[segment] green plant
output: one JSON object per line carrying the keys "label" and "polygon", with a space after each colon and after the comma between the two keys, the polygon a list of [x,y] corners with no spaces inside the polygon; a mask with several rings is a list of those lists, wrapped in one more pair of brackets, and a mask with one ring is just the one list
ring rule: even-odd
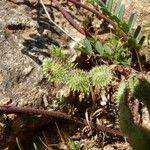
{"label": "green plant", "polygon": [[75,91],[88,94],[90,91],[92,87],[102,88],[107,86],[111,81],[113,77],[113,74],[110,68],[104,65],[97,67],[93,67],[89,72],[78,69],[74,67],[75,65],[72,64],[72,68],[71,69],[69,64],[69,66],[65,65],[70,63],[66,63],[64,66],[62,62],[49,59],[47,59],[43,61],[43,71],[46,76],[50,81],[60,84],[60,83],[66,85],[71,91],[75,92]]}
{"label": "green plant", "polygon": [[68,145],[70,150],[80,150],[80,143],[78,143],[70,139],[68,141]]}
{"label": "green plant", "polygon": [[[62,53],[62,49],[58,47],[54,47],[53,51],[52,51],[54,58],[55,59],[45,59],[43,62],[43,72],[48,79],[49,80],[57,84],[63,84],[67,86],[72,92],[78,92],[88,94],[90,93],[92,88],[94,87],[99,88],[99,89],[107,86],[111,81],[113,77],[113,74],[110,68],[105,65],[98,66],[94,67],[88,72],[78,68],[76,68],[76,64],[72,62],[70,62],[69,58],[68,58]],[[87,45],[87,49],[91,50],[91,45]],[[84,42],[88,44],[88,40]]]}
{"label": "green plant", "polygon": [[136,59],[139,59],[139,51],[141,48],[145,40],[145,36],[142,35],[142,26],[138,25],[134,30],[134,25],[136,21],[137,17],[135,13],[131,14],[127,22],[124,18],[125,10],[125,5],[119,0],[116,3],[112,0],[106,0],[106,4],[101,0],[94,0],[96,1],[91,0],[90,2],[94,7],[98,7],[103,12],[104,16],[108,17],[109,21],[113,27],[114,27],[112,31],[113,35],[112,38],[104,43],[99,40],[95,37],[86,37],[83,43],[83,47],[76,49],[90,56],[98,57],[100,59],[106,59],[111,62],[115,64],[120,64],[126,66],[130,66],[132,61],[133,53],[137,53],[136,54],[138,58]]}
{"label": "green plant", "polygon": [[124,20],[125,8],[125,4],[122,4],[121,0],[117,0],[116,5],[113,0],[106,0],[106,3],[105,3],[101,0],[95,0],[95,1],[100,7],[104,14],[108,16],[111,20],[117,24],[117,27],[116,28],[120,29],[126,33],[129,34],[130,38],[132,38],[135,42],[137,44],[143,44],[143,42],[141,42],[144,37],[142,36],[141,35],[141,31],[142,27],[141,26],[137,26],[135,30],[133,32],[133,27],[136,21],[137,17],[135,13],[131,14],[127,22]]}
{"label": "green plant", "polygon": [[52,50],[52,53],[54,57],[60,59],[64,61],[68,59],[67,58],[65,54],[63,54],[62,49],[61,47],[55,46],[54,46]]}
{"label": "green plant", "polygon": [[43,71],[46,76],[49,80],[53,82],[53,81],[59,83],[64,83],[66,81],[67,71],[63,64],[61,62],[57,62],[57,63],[51,59],[47,59],[43,61]]}
{"label": "green plant", "polygon": [[141,78],[134,77],[129,79],[129,85],[128,83],[130,91],[133,96],[142,102],[147,106],[149,113],[150,111],[150,99],[149,101],[150,95],[150,79],[148,76]]}
{"label": "green plant", "polygon": [[90,89],[90,83],[88,75],[88,73],[82,70],[78,69],[73,69],[75,70],[72,70],[69,74],[66,84],[70,89],[71,91],[75,91],[83,93],[89,93]]}
{"label": "green plant", "polygon": [[113,76],[112,72],[109,67],[108,67],[104,65],[102,66],[97,66],[91,69],[89,73],[90,73],[90,77],[92,85],[93,86],[100,89],[101,88],[106,87],[112,80]]}
{"label": "green plant", "polygon": [[150,94],[150,84],[149,79],[142,77],[143,78],[137,77],[133,77],[128,80],[128,84],[125,84],[125,82],[121,83],[118,91],[117,98],[119,102],[119,115],[120,127],[123,132],[128,138],[129,142],[134,150],[141,150],[142,147],[142,150],[149,150],[150,148],[150,130],[147,129],[135,123],[134,122],[131,111],[129,108],[128,103],[128,99],[132,96],[141,101],[146,105],[149,111],[149,115],[150,113],[150,104],[149,100]]}
{"label": "green plant", "polygon": [[113,36],[110,40],[105,43],[101,43],[101,42],[96,40],[96,41],[86,38],[83,44],[84,44],[84,47],[78,48],[76,49],[88,55],[93,56],[96,58],[103,59],[108,59],[106,60],[110,61],[115,64],[120,64],[126,66],[130,66],[131,64],[131,54],[129,50],[128,52],[128,49],[123,43],[117,36]]}

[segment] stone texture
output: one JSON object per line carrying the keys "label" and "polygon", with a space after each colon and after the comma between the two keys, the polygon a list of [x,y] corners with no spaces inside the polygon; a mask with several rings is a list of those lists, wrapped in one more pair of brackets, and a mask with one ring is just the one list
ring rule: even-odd
{"label": "stone texture", "polygon": [[[0,105],[8,104],[12,105],[23,106],[29,106],[37,108],[45,107],[50,107],[54,96],[52,91],[53,87],[51,83],[47,81],[43,75],[41,66],[42,60],[46,57],[50,57],[50,51],[48,47],[54,44],[58,45],[59,40],[59,36],[58,31],[55,31],[55,27],[52,27],[54,31],[51,32],[49,24],[46,17],[46,21],[42,20],[41,22],[38,22],[37,17],[37,11],[43,11],[39,7],[39,9],[29,7],[25,4],[18,5],[8,1],[2,0],[0,3],[0,66]],[[19,117],[20,121],[16,121],[12,118],[13,121],[9,121],[9,126],[6,122],[11,118],[9,116],[4,118],[4,115],[0,114],[0,149],[4,147],[15,138],[14,135],[21,130],[20,126],[25,126],[27,122],[22,120],[28,120],[30,123],[31,117],[24,117],[26,118]],[[42,34],[45,29],[49,35]],[[6,126],[2,125],[6,123]],[[9,129],[11,132],[7,132]]]}

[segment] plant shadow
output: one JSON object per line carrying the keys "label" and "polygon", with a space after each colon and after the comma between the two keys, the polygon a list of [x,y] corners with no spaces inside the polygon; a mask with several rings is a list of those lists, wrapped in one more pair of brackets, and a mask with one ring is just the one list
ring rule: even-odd
{"label": "plant shadow", "polygon": [[[24,39],[24,41],[22,43],[23,47],[21,50],[21,52],[29,57],[39,65],[41,65],[44,58],[47,57],[52,57],[50,49],[54,46],[60,46],[61,40],[64,39],[68,40],[67,39],[63,32],[50,22],[46,15],[42,5],[41,4],[39,0],[38,1],[34,3],[32,1],[32,4],[29,0],[25,0],[22,2],[15,2],[12,0],[8,0],[11,2],[17,5],[24,5],[30,10],[32,15],[33,15],[32,20],[36,22],[37,26],[34,28],[36,28],[36,32],[31,32],[28,36],[28,38]],[[54,17],[55,9],[53,5],[52,7],[52,3],[50,0],[50,3],[46,5],[47,10],[51,18],[51,19],[55,21]],[[24,32],[26,30],[25,28]],[[33,13],[35,14],[32,14]]]}

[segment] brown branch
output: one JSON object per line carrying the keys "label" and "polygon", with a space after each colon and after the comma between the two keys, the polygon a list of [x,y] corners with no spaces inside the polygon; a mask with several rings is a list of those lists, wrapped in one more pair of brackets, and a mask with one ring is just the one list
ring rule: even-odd
{"label": "brown branch", "polygon": [[134,49],[136,56],[139,67],[139,69],[142,73],[143,70],[141,62],[139,52],[138,54],[137,50]]}
{"label": "brown branch", "polygon": [[56,0],[54,1],[56,8],[60,9],[59,10],[63,15],[75,29],[81,33],[81,34],[86,35],[86,33],[84,31],[77,22],[75,22],[71,15],[67,12],[61,4]]}
{"label": "brown branch", "polygon": [[[75,117],[72,116],[68,114],[56,111],[39,110],[39,109],[32,108],[28,108],[12,106],[6,105],[7,106],[3,105],[5,106],[0,106],[0,112],[3,113],[1,112],[8,114],[14,113],[17,114],[23,113],[24,114],[41,115],[45,117],[52,118],[57,118],[66,119],[74,122],[79,124],[86,125],[87,125],[87,123],[86,119]],[[106,132],[120,136],[124,136],[124,134],[117,130],[108,128],[104,126],[96,125],[92,122],[90,120],[89,123],[91,127],[92,128],[98,130],[96,131],[101,131]]]}
{"label": "brown branch", "polygon": [[110,23],[114,28],[116,25],[113,21],[103,14],[94,9],[91,8],[83,4],[78,1],[74,0],[67,0],[71,2],[71,3],[75,3],[74,4],[79,6],[95,14],[99,19],[103,19],[107,22]]}
{"label": "brown branch", "polygon": [[110,18],[103,14],[94,9],[91,8],[75,0],[68,0],[69,2],[74,3],[74,4],[79,6],[91,12],[96,15],[98,19],[103,19],[114,27],[114,29],[119,31],[120,34],[124,41],[128,41],[128,35],[127,37],[126,33],[123,32]]}

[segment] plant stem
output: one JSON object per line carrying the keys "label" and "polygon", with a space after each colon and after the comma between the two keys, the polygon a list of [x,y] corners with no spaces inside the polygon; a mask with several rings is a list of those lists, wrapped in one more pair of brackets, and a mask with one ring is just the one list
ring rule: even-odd
{"label": "plant stem", "polygon": [[103,14],[94,9],[91,8],[75,0],[67,0],[70,2],[76,4],[74,5],[78,5],[83,8],[91,12],[96,15],[98,19],[103,19],[114,27],[115,30],[119,31],[120,35],[121,35],[123,40],[126,41],[128,41],[128,37],[127,34],[122,31],[110,18]]}
{"label": "plant stem", "polygon": [[80,45],[81,46],[83,45],[79,42],[73,37],[68,33],[61,27],[52,20],[49,14],[43,1],[44,0],[40,0],[40,1],[45,12],[50,22],[58,28],[69,37],[74,41]]}
{"label": "plant stem", "polygon": [[[3,105],[5,106],[0,106],[0,112],[2,112],[8,114],[14,113],[17,114],[23,113],[24,114],[41,115],[45,117],[52,118],[57,118],[66,119],[74,122],[79,124],[86,125],[87,125],[87,123],[86,119],[75,117],[72,116],[68,114],[56,111],[39,110],[39,109],[32,108],[16,107],[17,106]],[[89,123],[91,127],[92,128],[98,130],[96,131],[101,131],[106,132],[120,136],[124,136],[124,134],[117,130],[108,128],[104,126],[96,125],[92,122],[90,120]]]}
{"label": "plant stem", "polygon": [[85,35],[85,33],[83,29],[79,26],[80,25],[76,23],[71,16],[64,8],[57,0],[54,1],[56,6],[59,10],[70,23],[70,24],[82,34]]}

